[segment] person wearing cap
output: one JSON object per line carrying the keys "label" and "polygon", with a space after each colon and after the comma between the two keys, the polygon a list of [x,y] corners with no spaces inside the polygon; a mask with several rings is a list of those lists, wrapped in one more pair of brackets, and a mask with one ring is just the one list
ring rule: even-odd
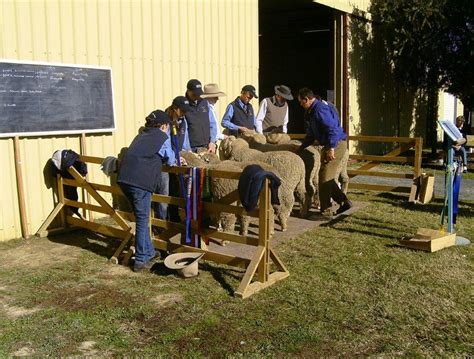
{"label": "person wearing cap", "polygon": [[132,206],[136,222],[135,245],[136,250],[133,270],[137,272],[150,269],[152,265],[151,260],[156,256],[156,252],[152,243],[149,230],[149,219],[151,207],[151,197],[157,186],[161,175],[162,164],[165,157],[168,156],[164,148],[165,143],[169,140],[167,133],[171,121],[168,115],[163,111],[159,110],[155,110],[146,117],[146,122],[145,126],[134,139],[128,148],[121,163],[117,181],[120,187]]}
{"label": "person wearing cap", "polygon": [[[186,97],[182,96],[178,96],[172,100],[172,104],[165,111],[170,117],[172,119],[171,138],[172,146],[176,154],[182,151],[191,151],[191,147],[189,139],[188,125],[185,117],[186,113],[192,110],[189,101]],[[178,148],[176,148],[176,141],[175,137],[177,137],[177,142]]]}
{"label": "person wearing cap", "polygon": [[273,133],[287,133],[287,126],[289,119],[289,113],[287,101],[293,100],[290,88],[284,85],[276,85],[274,88],[275,94],[274,96],[266,98],[261,101],[259,110],[256,119],[256,130],[258,133],[267,135]]}
{"label": "person wearing cap", "polygon": [[347,197],[338,185],[335,178],[339,171],[340,163],[347,151],[347,136],[340,125],[339,117],[333,106],[331,106],[325,101],[316,97],[311,89],[307,88],[303,88],[299,90],[298,97],[299,104],[305,109],[305,120],[308,124],[306,136],[298,151],[299,153],[308,146],[316,144],[322,146],[321,155],[321,165],[319,173],[319,187],[320,207],[322,215],[328,217],[333,217],[331,198],[341,206],[336,210],[336,215],[344,212],[352,207],[352,203]]}
{"label": "person wearing cap", "polygon": [[253,108],[250,102],[253,98],[258,98],[255,87],[251,85],[245,85],[242,89],[239,97],[238,97],[226,107],[226,111],[222,119],[221,126],[228,130],[230,134],[239,137],[240,134],[246,131],[255,129],[255,117]]}
{"label": "person wearing cap", "polygon": [[218,133],[218,124],[217,115],[216,111],[215,106],[220,97],[226,96],[226,94],[219,89],[218,85],[214,83],[210,83],[205,85],[203,95],[201,95],[201,98],[204,98],[208,101],[210,118],[211,122],[211,141],[215,143],[219,140],[223,140],[225,137],[222,133]]}
{"label": "person wearing cap", "polygon": [[186,113],[186,117],[188,129],[190,144],[193,152],[197,152],[203,150],[212,153],[216,152],[215,140],[211,139],[211,126],[212,126],[209,113],[208,101],[202,98],[203,91],[201,82],[196,79],[190,79],[187,84],[187,90],[185,96],[188,99],[191,110]]}

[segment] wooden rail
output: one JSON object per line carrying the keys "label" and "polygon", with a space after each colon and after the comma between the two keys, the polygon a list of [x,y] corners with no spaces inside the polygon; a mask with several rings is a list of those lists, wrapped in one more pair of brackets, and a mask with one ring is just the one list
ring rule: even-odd
{"label": "wooden rail", "polygon": [[[423,140],[420,136],[413,138],[407,137],[370,136],[348,136],[348,141],[368,142],[389,143],[397,143],[400,145],[384,155],[377,155],[367,154],[363,155],[355,154],[351,154],[349,158],[355,161],[364,162],[361,166],[355,169],[348,169],[348,174],[350,177],[363,176],[406,179],[413,179],[412,185],[384,185],[369,183],[350,183],[348,188],[357,189],[364,189],[393,192],[410,193],[410,201],[414,201],[420,185],[420,178],[422,171],[421,167]],[[383,171],[372,171],[371,169],[376,167],[384,163],[395,163],[412,165],[412,170],[406,173]],[[291,139],[303,139],[305,134],[290,134]],[[402,156],[403,153],[413,148],[414,150],[414,156]]]}
{"label": "wooden rail", "polygon": [[[248,212],[241,206],[229,204],[237,201],[239,197],[237,191],[234,191],[217,202],[203,202],[203,216],[225,212],[257,218],[259,222],[258,235],[241,236],[233,233],[221,232],[214,228],[201,228],[195,220],[191,222],[191,235],[197,234],[215,239],[228,241],[254,247],[254,254],[252,259],[211,251],[204,243],[198,248],[187,245],[184,240],[186,229],[184,224],[167,221],[155,218],[153,209],[150,224],[150,234],[152,226],[158,226],[164,231],[152,239],[155,248],[171,252],[181,252],[188,251],[204,253],[203,259],[231,266],[243,267],[245,271],[241,283],[234,293],[238,297],[245,298],[289,276],[289,272],[270,245],[270,220],[273,209],[270,204],[270,194],[269,183],[266,179],[259,198],[259,209]],[[71,226],[87,229],[104,235],[121,239],[120,244],[111,258],[111,262],[117,264],[120,256],[124,256],[122,263],[127,264],[134,250],[132,245],[134,237],[132,228],[127,221],[134,221],[134,213],[121,211],[114,208],[101,196],[101,192],[124,196],[118,185],[104,185],[87,181],[74,167],[69,167],[68,172],[74,178],[70,179],[57,176],[59,202],[37,232],[40,237],[59,230],[66,230]],[[109,225],[95,222],[91,219],[77,218],[66,212],[69,207],[77,208],[108,215],[115,221],[115,225]],[[89,196],[93,198],[96,203],[89,203],[67,199],[64,195],[63,185],[84,189]],[[183,198],[153,194],[151,204],[159,202],[171,204],[184,208],[186,203]],[[233,172],[210,170],[206,173],[211,177],[239,180],[241,172]],[[184,174],[189,172],[189,167],[163,167],[164,171],[173,173]],[[80,156],[81,161],[91,164],[101,164],[104,158],[88,156]],[[61,221],[61,227],[50,231],[48,227],[58,215]],[[171,242],[172,237],[181,234],[181,243]],[[271,271],[271,263],[276,268]]]}

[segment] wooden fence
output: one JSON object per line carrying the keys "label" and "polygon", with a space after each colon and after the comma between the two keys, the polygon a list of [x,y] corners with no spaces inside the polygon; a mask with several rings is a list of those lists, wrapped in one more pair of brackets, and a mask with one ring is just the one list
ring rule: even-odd
{"label": "wooden fence", "polygon": [[[265,180],[264,186],[260,194],[258,211],[247,212],[240,206],[231,204],[238,200],[238,191],[234,191],[217,202],[202,202],[203,216],[215,214],[223,212],[249,216],[258,219],[258,235],[254,236],[250,235],[244,236],[225,232],[221,232],[214,228],[201,228],[195,220],[191,224],[191,234],[197,234],[215,239],[224,240],[253,247],[253,255],[250,259],[209,250],[208,246],[203,243],[199,249],[185,244],[184,238],[185,224],[161,220],[153,217],[153,210],[150,225],[150,234],[152,225],[164,228],[163,232],[152,238],[155,248],[172,252],[183,252],[188,251],[204,253],[203,259],[218,263],[245,269],[241,283],[234,293],[237,297],[245,298],[289,276],[289,272],[270,245],[270,222],[271,212],[269,181]],[[74,179],[68,179],[57,175],[58,203],[37,232],[38,237],[66,230],[72,226],[87,229],[107,236],[122,239],[110,261],[117,264],[121,255],[123,256],[123,263],[127,264],[133,252],[133,231],[127,220],[134,221],[133,213],[116,210],[103,198],[99,192],[104,192],[124,196],[118,185],[106,185],[89,182],[86,178],[82,177],[74,167],[69,167],[68,172]],[[158,202],[171,204],[184,208],[186,200],[182,198],[153,194],[152,199],[152,204]],[[82,195],[83,201],[74,201],[64,197],[64,184],[85,190],[87,196]],[[207,175],[214,177],[238,180],[241,172],[233,172],[209,170]],[[92,211],[110,216],[114,221],[115,225],[109,225],[93,220]],[[76,218],[65,209],[69,207],[79,208],[89,212],[87,218]],[[80,160],[89,164],[102,164],[103,158],[87,156],[80,156]],[[190,167],[163,167],[164,171],[183,174],[188,173]],[[48,228],[56,217],[60,218],[60,227],[53,229]],[[181,233],[181,241],[171,240]],[[96,203],[90,203],[89,197],[93,198]]]}
{"label": "wooden fence", "polygon": [[[423,141],[421,137],[411,138],[407,137],[369,136],[348,136],[348,141],[368,142],[389,143],[398,143],[398,146],[384,155],[372,155],[368,154],[360,155],[352,154],[349,156],[350,160],[365,162],[355,169],[348,169],[348,175],[352,178],[358,176],[364,176],[405,179],[410,179],[413,181],[411,185],[391,184],[355,183],[350,183],[348,188],[355,189],[365,189],[390,192],[410,193],[410,200],[414,200],[420,184]],[[389,163],[408,164],[412,168],[409,172],[373,170],[372,169],[384,163]],[[290,134],[291,139],[303,139],[305,134]],[[413,156],[401,155],[411,149],[413,149]]]}

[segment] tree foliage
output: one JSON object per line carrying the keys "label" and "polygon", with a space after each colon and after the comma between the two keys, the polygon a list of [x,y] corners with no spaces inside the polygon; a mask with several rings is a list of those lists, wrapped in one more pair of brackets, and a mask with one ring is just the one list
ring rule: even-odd
{"label": "tree foliage", "polygon": [[473,93],[474,73],[473,65],[474,61],[474,2],[470,0],[373,0],[370,9],[376,29],[382,32],[386,48],[392,63],[394,74],[402,82],[413,87],[430,91],[444,89],[460,98],[469,108],[474,108],[474,97]]}

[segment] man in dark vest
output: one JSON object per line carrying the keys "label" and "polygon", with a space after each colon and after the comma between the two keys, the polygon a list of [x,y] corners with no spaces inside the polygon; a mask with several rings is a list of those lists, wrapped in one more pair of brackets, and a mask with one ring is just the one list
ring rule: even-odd
{"label": "man in dark vest", "polygon": [[196,79],[190,79],[187,84],[187,90],[185,96],[188,99],[191,110],[186,113],[186,119],[188,127],[189,139],[191,147],[193,152],[207,151],[211,153],[216,153],[216,145],[211,139],[211,121],[209,113],[209,108],[207,100],[201,98],[202,93],[203,95],[202,85],[200,81]]}
{"label": "man in dark vest", "polygon": [[165,155],[163,151],[163,146],[168,139],[167,133],[171,121],[168,115],[164,111],[158,110],[154,110],[146,119],[146,123],[145,127],[133,140],[123,158],[120,168],[117,181],[124,194],[131,203],[136,220],[135,246],[136,250],[133,271],[139,271],[151,269],[151,260],[156,256],[156,252],[150,238],[149,226],[149,219],[151,207],[151,197],[161,177],[161,171],[163,159]]}
{"label": "man in dark vest", "polygon": [[293,100],[290,88],[284,85],[278,85],[274,87],[275,95],[272,97],[266,98],[260,103],[260,107],[256,119],[256,132],[267,135],[273,133],[287,133],[287,126],[289,119],[289,114],[287,101]]}
{"label": "man in dark vest", "polygon": [[255,129],[255,117],[253,108],[250,102],[253,98],[258,98],[255,87],[251,85],[247,85],[242,88],[240,96],[230,103],[227,107],[221,123],[223,128],[224,128],[232,135],[239,137],[240,134],[246,131]]}

